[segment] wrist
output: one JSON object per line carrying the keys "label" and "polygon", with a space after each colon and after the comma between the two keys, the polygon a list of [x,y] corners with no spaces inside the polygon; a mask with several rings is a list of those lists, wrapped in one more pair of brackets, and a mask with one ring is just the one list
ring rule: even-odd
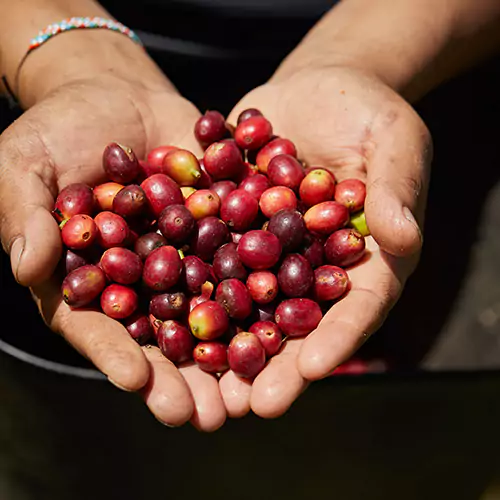
{"label": "wrist", "polygon": [[329,53],[327,58],[314,58],[291,60],[285,61],[270,79],[270,83],[282,83],[300,73],[320,75],[326,71],[334,71],[341,68],[353,70],[380,81],[411,102],[421,97],[434,86],[432,75],[428,75],[426,67],[419,64],[412,65],[408,64],[393,65],[393,61],[379,57],[362,54],[349,54],[345,50],[340,53]]}
{"label": "wrist", "polygon": [[150,91],[174,91],[173,87],[142,47],[122,34],[103,29],[91,30],[84,29],[66,32],[53,37],[28,56],[21,68],[18,81],[17,94],[24,107],[30,107],[61,86],[108,75]]}
{"label": "wrist", "polygon": [[282,64],[274,76],[272,81],[280,81],[299,71],[315,68],[347,66],[375,76],[409,100],[415,100],[443,81],[453,76],[487,56],[500,44],[500,5],[497,0],[477,0],[481,5],[474,9],[471,0],[421,0],[417,2],[413,0],[377,0],[344,0],[321,20]]}
{"label": "wrist", "polygon": [[362,29],[357,29],[352,32],[330,37],[327,44],[323,44],[322,36],[306,38],[283,62],[272,77],[272,81],[277,82],[282,81],[299,72],[325,70],[330,68],[345,67],[351,68],[371,76],[381,81],[394,90],[406,97],[414,93],[409,89],[423,84],[417,80],[425,80],[425,71],[440,52],[444,50],[450,36],[448,27],[441,26],[436,32],[434,36],[427,32],[427,43],[411,42],[406,46],[397,34],[386,37],[384,32],[364,33]]}
{"label": "wrist", "polygon": [[143,48],[123,34],[106,29],[78,29],[61,33],[51,38],[30,53],[23,63],[19,72],[18,87],[15,81],[20,63],[27,52],[29,42],[42,29],[61,20],[79,16],[114,18],[95,0],[24,0],[20,1],[0,0],[0,68],[11,88],[25,108],[33,105],[49,93],[62,85],[81,80],[87,80],[103,74],[109,74],[155,89],[173,88],[166,78],[149,57]]}

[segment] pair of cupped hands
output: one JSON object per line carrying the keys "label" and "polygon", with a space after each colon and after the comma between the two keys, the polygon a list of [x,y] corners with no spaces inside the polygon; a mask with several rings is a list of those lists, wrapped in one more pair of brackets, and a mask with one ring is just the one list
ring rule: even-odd
{"label": "pair of cupped hands", "polygon": [[92,185],[105,181],[101,154],[106,144],[113,141],[131,146],[140,158],[157,145],[177,145],[202,155],[193,133],[194,122],[201,116],[198,109],[180,95],[165,78],[165,85],[148,85],[147,77],[128,78],[109,72],[60,84],[28,104],[28,110],[0,136],[0,225],[3,247],[10,255],[13,273],[20,284],[29,287],[45,322],[84,355],[120,389],[138,392],[156,418],[168,426],[179,426],[189,421],[198,429],[209,432],[222,426],[227,418],[239,418],[251,411],[266,419],[281,416],[313,381],[328,376],[340,364],[347,359],[380,327],[417,263],[422,242],[422,228],[432,144],[426,126],[408,103],[373,74],[348,66],[306,68],[283,76],[278,72],[269,82],[245,95],[230,114],[227,122],[235,124],[238,113],[247,108],[258,108],[273,124],[274,134],[291,139],[297,146],[300,158],[313,165],[321,165],[332,170],[338,180],[355,177],[367,182],[365,212],[371,236],[367,238],[368,257],[348,272],[353,285],[347,296],[332,307],[316,330],[306,338],[290,340],[253,381],[241,379],[229,370],[219,379],[189,363],[177,368],[154,347],[139,347],[121,324],[98,312],[71,310],[61,299],[60,286],[53,274],[62,252],[59,226],[50,213],[57,193],[69,183],[82,182]]}

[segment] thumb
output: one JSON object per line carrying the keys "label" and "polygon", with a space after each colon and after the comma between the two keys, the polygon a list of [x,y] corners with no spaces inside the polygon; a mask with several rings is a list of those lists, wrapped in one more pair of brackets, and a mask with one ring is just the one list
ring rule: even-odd
{"label": "thumb", "polygon": [[390,125],[384,124],[382,130],[373,129],[374,137],[381,137],[368,161],[367,190],[365,209],[366,220],[371,234],[383,250],[395,256],[408,256],[419,252],[423,242],[422,231],[427,193],[429,166],[432,153],[432,141],[426,127],[417,115],[412,111],[409,119],[397,118]]}
{"label": "thumb", "polygon": [[31,152],[23,151],[22,147],[7,144],[3,140],[0,146],[0,235],[3,248],[10,255],[12,270],[17,281],[24,286],[31,286],[42,282],[52,274],[60,258],[62,250],[59,227],[51,213],[54,200],[50,184],[54,176],[49,158],[42,152],[36,159]]}

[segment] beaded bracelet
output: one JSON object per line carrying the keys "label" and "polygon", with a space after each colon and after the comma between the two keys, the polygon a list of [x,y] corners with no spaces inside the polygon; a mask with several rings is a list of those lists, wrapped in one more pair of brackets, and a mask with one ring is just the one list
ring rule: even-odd
{"label": "beaded bracelet", "polygon": [[139,45],[143,45],[140,39],[131,29],[116,21],[97,17],[72,17],[50,25],[38,33],[37,36],[31,39],[26,53],[19,63],[15,76],[14,85],[14,92],[8,83],[5,74],[1,77],[6,89],[11,106],[20,106],[16,96],[20,71],[25,61],[30,54],[50,39],[58,34],[76,29],[107,29],[121,33],[127,36],[132,40]]}

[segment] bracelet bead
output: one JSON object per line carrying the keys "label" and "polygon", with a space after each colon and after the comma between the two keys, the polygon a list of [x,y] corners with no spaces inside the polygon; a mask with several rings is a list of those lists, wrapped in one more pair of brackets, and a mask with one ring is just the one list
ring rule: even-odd
{"label": "bracelet bead", "polygon": [[28,53],[37,48],[52,37],[60,33],[76,29],[107,29],[119,32],[127,36],[140,45],[142,44],[139,38],[131,29],[116,21],[111,20],[98,17],[73,17],[50,25],[41,31],[29,42]]}
{"label": "bracelet bead", "polygon": [[144,46],[136,34],[132,30],[121,23],[113,20],[100,17],[71,17],[49,25],[38,33],[35,37],[30,40],[27,51],[19,63],[15,76],[14,87],[13,91],[4,74],[1,78],[7,91],[7,97],[12,108],[20,107],[16,95],[18,84],[19,74],[23,64],[31,52],[38,48],[51,38],[61,33],[77,29],[106,29],[118,32],[128,37],[140,46]]}

